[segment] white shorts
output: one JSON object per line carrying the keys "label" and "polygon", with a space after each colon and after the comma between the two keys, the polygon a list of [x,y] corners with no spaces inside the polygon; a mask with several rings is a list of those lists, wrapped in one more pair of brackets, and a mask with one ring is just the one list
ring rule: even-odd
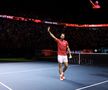
{"label": "white shorts", "polygon": [[59,63],[68,62],[68,58],[67,55],[63,56],[64,55],[58,55],[58,61]]}

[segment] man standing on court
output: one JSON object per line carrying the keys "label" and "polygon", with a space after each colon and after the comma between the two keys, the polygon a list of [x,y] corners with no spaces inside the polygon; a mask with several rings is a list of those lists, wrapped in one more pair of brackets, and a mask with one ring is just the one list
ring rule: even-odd
{"label": "man standing on court", "polygon": [[[59,68],[60,80],[64,80],[65,78],[64,74],[68,67],[68,62],[67,51],[68,49],[69,57],[70,58],[72,58],[71,52],[67,41],[65,39],[64,41],[65,35],[63,32],[60,36],[60,39],[56,38],[52,33],[51,34],[50,27],[48,27],[48,31],[51,37],[55,39],[54,40],[57,42],[58,50],[58,64]],[[64,62],[64,67],[62,70],[62,65]]]}

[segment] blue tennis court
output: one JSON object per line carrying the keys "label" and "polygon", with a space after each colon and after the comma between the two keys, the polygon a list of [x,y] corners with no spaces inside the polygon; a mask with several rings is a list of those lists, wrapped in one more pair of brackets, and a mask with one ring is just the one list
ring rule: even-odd
{"label": "blue tennis court", "polygon": [[56,62],[50,62],[40,61],[42,62],[36,61],[38,62],[6,62],[0,63],[0,90],[108,90],[108,67],[104,66],[100,66],[84,65],[70,64],[68,69],[65,74],[66,78],[64,81],[60,81],[59,79],[58,66]]}

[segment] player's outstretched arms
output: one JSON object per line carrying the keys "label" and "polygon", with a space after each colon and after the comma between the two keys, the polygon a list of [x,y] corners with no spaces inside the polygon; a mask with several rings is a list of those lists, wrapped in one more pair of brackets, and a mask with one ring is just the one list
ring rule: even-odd
{"label": "player's outstretched arms", "polygon": [[58,39],[54,36],[55,35],[51,33],[50,28],[49,26],[47,29],[51,37],[55,39],[56,40]]}

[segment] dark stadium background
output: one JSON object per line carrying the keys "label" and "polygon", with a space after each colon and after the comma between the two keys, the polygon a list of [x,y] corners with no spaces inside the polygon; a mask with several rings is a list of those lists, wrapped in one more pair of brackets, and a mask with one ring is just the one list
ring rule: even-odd
{"label": "dark stadium background", "polygon": [[[108,44],[108,28],[106,27],[98,28],[100,27],[90,28],[76,28],[52,25],[44,24],[38,24],[31,22],[24,22],[6,19],[0,18],[0,57],[18,57],[37,58],[40,54],[42,49],[43,50],[48,50],[57,51],[56,44],[52,38],[51,38],[47,32],[47,26],[51,26],[52,31],[58,38],[61,32],[65,32],[66,34],[66,39],[69,41],[71,50],[76,51],[88,49],[94,51],[95,49],[99,50],[97,52],[101,53],[103,49],[107,50]],[[64,1],[37,1],[30,0],[26,1],[22,0],[8,1],[4,0],[0,2],[0,14],[3,15],[8,15],[24,17],[38,19],[49,21],[60,22],[70,23],[79,24],[103,24],[108,23],[108,11],[107,13],[108,7],[108,1],[106,0],[99,0],[99,2],[102,8],[100,9],[94,10],[91,5],[89,1],[90,0],[84,0]]]}
{"label": "dark stadium background", "polygon": [[[60,1],[56,0],[52,1],[34,0],[16,0],[10,1],[6,0],[2,0],[0,3],[0,12],[1,14],[5,13],[7,14],[23,16],[34,17],[36,18],[36,16],[40,18],[49,19],[51,19],[57,21],[62,21],[76,23],[108,23],[108,11],[107,13],[108,7],[108,1],[106,0],[98,0],[100,5],[101,5],[102,8],[98,10],[96,10],[92,9],[92,7],[89,1],[90,0],[78,0],[66,1],[62,1],[64,0]],[[94,2],[97,0],[91,0]]]}

